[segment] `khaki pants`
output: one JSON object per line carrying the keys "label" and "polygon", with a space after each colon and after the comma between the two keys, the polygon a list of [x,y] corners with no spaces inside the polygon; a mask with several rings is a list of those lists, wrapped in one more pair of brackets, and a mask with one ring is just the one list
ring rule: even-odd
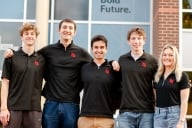
{"label": "khaki pants", "polygon": [[78,122],[78,128],[114,128],[114,120],[110,118],[94,117],[79,117]]}

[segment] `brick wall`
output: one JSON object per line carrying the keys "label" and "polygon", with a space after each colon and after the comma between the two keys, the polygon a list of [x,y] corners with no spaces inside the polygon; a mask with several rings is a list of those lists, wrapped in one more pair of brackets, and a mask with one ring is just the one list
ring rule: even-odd
{"label": "brick wall", "polygon": [[154,0],[153,7],[153,54],[157,57],[158,57],[160,53],[162,48],[165,44],[170,43],[176,45],[178,48],[179,46],[179,0]]}

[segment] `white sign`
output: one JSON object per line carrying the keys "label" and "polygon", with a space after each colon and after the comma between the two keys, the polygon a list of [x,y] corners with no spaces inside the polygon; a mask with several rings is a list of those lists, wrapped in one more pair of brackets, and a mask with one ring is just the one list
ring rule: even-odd
{"label": "white sign", "polygon": [[14,47],[13,44],[0,44],[0,50],[5,50],[9,48],[13,48]]}

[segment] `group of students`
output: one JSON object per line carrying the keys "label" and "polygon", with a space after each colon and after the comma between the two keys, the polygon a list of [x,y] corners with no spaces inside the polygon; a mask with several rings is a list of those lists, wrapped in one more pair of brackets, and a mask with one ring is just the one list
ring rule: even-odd
{"label": "group of students", "polygon": [[[57,43],[49,45],[35,52],[35,43],[39,33],[36,26],[30,23],[25,23],[20,30],[20,35],[22,43],[22,47],[17,51],[7,50],[3,66],[1,94],[1,111],[0,120],[5,128],[42,128],[71,128],[155,128],[186,128],[186,117],[190,86],[188,75],[181,70],[178,51],[176,47],[170,44],[163,47],[162,51],[159,58],[159,64],[156,58],[144,51],[143,47],[146,40],[146,36],[145,31],[141,28],[132,28],[127,35],[127,42],[131,49],[128,53],[120,56],[118,61],[110,61],[105,58],[107,51],[108,42],[105,36],[101,35],[94,36],[91,40],[91,50],[93,57],[85,50],[72,42],[76,32],[76,23],[71,19],[63,19],[59,24],[58,30],[60,37]],[[46,98],[42,114],[41,111],[41,94]],[[117,108],[120,111],[118,116],[114,121],[113,115]],[[79,105],[80,101],[80,93],[83,88],[83,93],[81,110]],[[42,91],[42,83],[44,77],[45,84]]]}

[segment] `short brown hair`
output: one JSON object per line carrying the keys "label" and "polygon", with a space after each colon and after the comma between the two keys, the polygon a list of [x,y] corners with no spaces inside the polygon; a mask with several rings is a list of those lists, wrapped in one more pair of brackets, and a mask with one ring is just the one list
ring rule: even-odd
{"label": "short brown hair", "polygon": [[33,30],[35,31],[37,37],[40,33],[38,29],[37,29],[36,25],[35,25],[31,23],[26,22],[26,23],[23,24],[19,30],[20,37],[21,36],[23,36],[24,31]]}
{"label": "short brown hair", "polygon": [[146,39],[146,34],[143,28],[135,27],[137,28],[134,28],[129,31],[128,32],[127,36],[127,40],[129,40],[131,36],[132,33],[136,33],[141,36],[143,36],[144,39]]}
{"label": "short brown hair", "polygon": [[91,39],[91,47],[93,47],[93,44],[97,41],[103,41],[105,44],[107,48],[107,42],[108,42],[105,36],[103,35],[97,35],[95,36]]}
{"label": "short brown hair", "polygon": [[65,22],[72,23],[74,25],[74,29],[76,32],[76,24],[74,20],[67,18],[62,20],[61,20],[59,24],[59,29],[60,29],[64,21]]}

